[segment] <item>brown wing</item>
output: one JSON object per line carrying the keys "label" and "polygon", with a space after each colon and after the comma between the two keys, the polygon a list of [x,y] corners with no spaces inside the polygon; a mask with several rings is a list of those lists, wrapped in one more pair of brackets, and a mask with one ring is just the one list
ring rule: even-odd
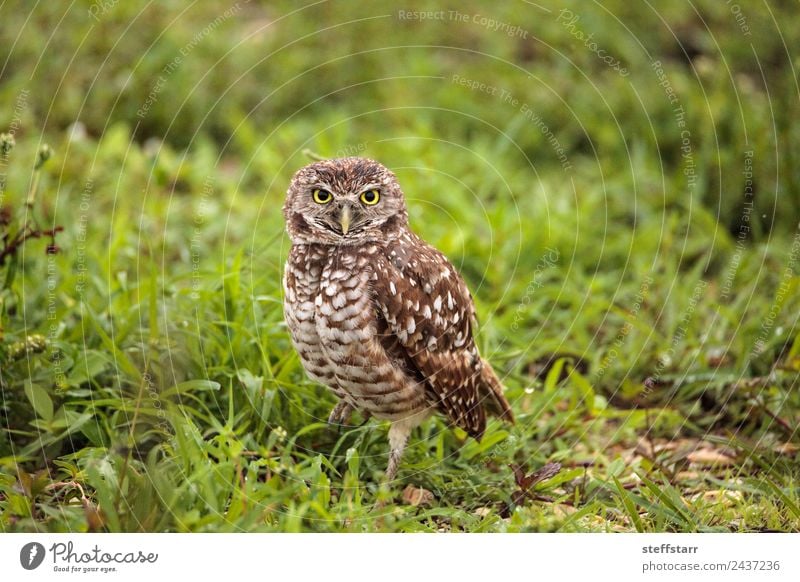
{"label": "brown wing", "polygon": [[482,385],[487,381],[483,369],[485,364],[479,355],[472,336],[472,328],[475,318],[473,301],[463,281],[445,256],[412,233],[408,233],[395,242],[388,244],[386,254],[378,259],[374,288],[376,307],[386,324],[387,334],[383,342],[384,348],[415,377],[424,383],[430,400],[456,425],[478,438],[484,433],[486,422],[485,412],[481,403]]}

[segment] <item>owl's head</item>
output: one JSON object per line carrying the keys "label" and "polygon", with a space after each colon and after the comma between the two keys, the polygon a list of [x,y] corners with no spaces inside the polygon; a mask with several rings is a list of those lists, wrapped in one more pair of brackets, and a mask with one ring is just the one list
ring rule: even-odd
{"label": "owl's head", "polygon": [[366,158],[348,157],[316,162],[301,168],[294,176],[289,187],[283,210],[290,238],[297,243],[316,243],[338,245],[356,244],[367,241],[379,241],[399,235],[407,225],[408,217],[403,194],[395,175],[380,163]]}

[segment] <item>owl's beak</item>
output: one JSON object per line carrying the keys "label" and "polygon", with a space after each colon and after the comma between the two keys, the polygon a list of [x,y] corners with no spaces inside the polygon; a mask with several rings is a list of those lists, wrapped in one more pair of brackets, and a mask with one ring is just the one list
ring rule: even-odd
{"label": "owl's beak", "polygon": [[348,233],[351,223],[352,218],[350,206],[345,204],[341,210],[339,219],[343,234],[345,235]]}

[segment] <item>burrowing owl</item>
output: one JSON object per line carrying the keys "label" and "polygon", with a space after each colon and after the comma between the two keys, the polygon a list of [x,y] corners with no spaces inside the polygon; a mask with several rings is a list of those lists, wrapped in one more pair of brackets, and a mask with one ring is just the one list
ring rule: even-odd
{"label": "burrowing owl", "polygon": [[472,298],[461,277],[446,257],[409,230],[404,196],[394,174],[378,162],[356,157],[315,162],[299,170],[291,181],[283,211],[292,245],[284,273],[284,312],[294,345],[309,376],[327,386],[340,400],[328,417],[331,423],[346,423],[355,408],[367,416],[391,421],[389,436],[390,450],[386,479],[394,479],[409,433],[435,410],[444,413],[451,422],[479,440],[485,430],[487,410],[513,423],[513,414],[491,365],[480,357],[472,335],[476,317]]}

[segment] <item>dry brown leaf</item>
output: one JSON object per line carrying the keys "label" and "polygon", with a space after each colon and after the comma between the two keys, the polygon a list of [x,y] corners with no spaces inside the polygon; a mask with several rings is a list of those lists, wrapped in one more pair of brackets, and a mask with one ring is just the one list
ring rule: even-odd
{"label": "dry brown leaf", "polygon": [[477,516],[482,518],[487,516],[488,515],[492,512],[492,508],[490,507],[480,507],[473,511],[473,514]]}
{"label": "dry brown leaf", "polygon": [[793,443],[788,442],[775,445],[774,450],[776,453],[785,455],[792,456],[800,450],[799,446]]}
{"label": "dry brown leaf", "polygon": [[692,464],[701,465],[706,465],[729,466],[735,464],[736,460],[730,456],[714,449],[698,449],[687,454],[687,458]]}
{"label": "dry brown leaf", "polygon": [[103,531],[106,522],[100,509],[85,496],[82,500],[82,504],[88,527],[90,532]]}
{"label": "dry brown leaf", "polygon": [[635,453],[643,457],[654,458],[659,453],[666,451],[672,451],[678,448],[679,443],[673,440],[640,438],[635,448]]}
{"label": "dry brown leaf", "polygon": [[416,487],[412,485],[408,485],[404,490],[402,496],[403,502],[408,505],[417,506],[430,506],[434,505],[435,497],[433,493],[421,487]]}
{"label": "dry brown leaf", "polygon": [[562,504],[553,504],[551,507],[554,516],[558,518],[565,518],[574,513],[578,510],[576,508],[570,505]]}
{"label": "dry brown leaf", "polygon": [[675,477],[677,481],[681,481],[696,480],[700,478],[700,473],[693,471],[679,471]]}
{"label": "dry brown leaf", "polygon": [[708,367],[715,368],[723,367],[728,365],[731,363],[731,359],[724,347],[716,347],[709,349],[706,353],[706,363]]}
{"label": "dry brown leaf", "polygon": [[743,496],[740,491],[722,490],[710,490],[695,494],[691,497],[692,501],[696,501],[701,499],[708,502],[721,503],[730,506],[742,500]]}

